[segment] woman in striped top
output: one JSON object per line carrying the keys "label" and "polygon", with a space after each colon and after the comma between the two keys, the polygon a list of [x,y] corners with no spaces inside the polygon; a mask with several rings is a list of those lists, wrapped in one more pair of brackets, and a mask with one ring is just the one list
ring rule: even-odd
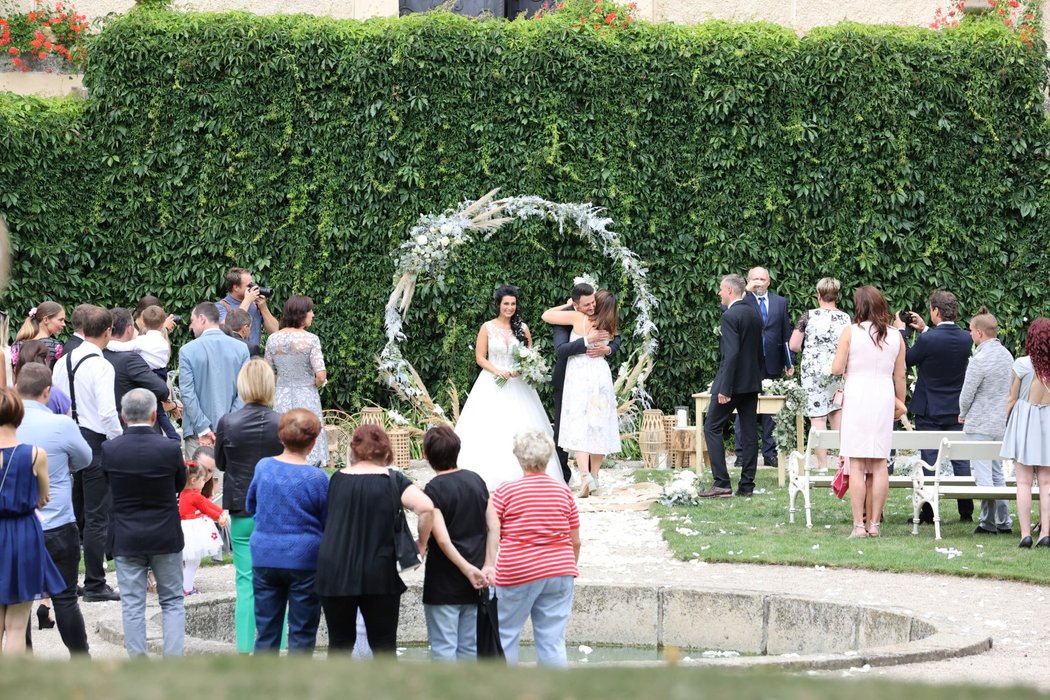
{"label": "woman in striped top", "polygon": [[515,434],[513,452],[524,472],[523,478],[502,483],[491,495],[486,515],[488,531],[484,572],[488,585],[496,585],[499,602],[499,620],[501,641],[508,665],[516,665],[521,630],[527,618],[532,617],[538,664],[566,668],[565,630],[571,610],[580,547],[579,515],[575,501],[566,484],[546,473],[546,466],[554,448],[551,438],[539,429]]}

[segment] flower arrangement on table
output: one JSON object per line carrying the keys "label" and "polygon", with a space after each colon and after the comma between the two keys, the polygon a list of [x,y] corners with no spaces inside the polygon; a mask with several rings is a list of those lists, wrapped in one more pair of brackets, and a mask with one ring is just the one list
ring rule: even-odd
{"label": "flower arrangement on table", "polygon": [[[536,346],[531,348],[520,345],[515,345],[512,350],[512,370],[524,381],[534,387],[551,381],[551,372],[548,362]],[[496,381],[498,386],[506,386],[507,378],[497,376]]]}
{"label": "flower arrangement on table", "polygon": [[785,396],[785,403],[775,417],[774,440],[778,451],[782,454],[789,454],[796,448],[797,440],[795,416],[804,415],[807,403],[807,393],[798,382],[792,379],[782,378],[774,380],[770,379],[763,380],[761,394],[766,395]]}
{"label": "flower arrangement on table", "polygon": [[29,71],[28,59],[41,60],[57,57],[81,70],[85,66],[87,55],[85,41],[88,24],[83,14],[78,14],[75,7],[59,2],[52,4],[43,0],[35,0],[32,10],[24,14],[13,14],[0,19],[0,50],[7,54],[16,70]]}

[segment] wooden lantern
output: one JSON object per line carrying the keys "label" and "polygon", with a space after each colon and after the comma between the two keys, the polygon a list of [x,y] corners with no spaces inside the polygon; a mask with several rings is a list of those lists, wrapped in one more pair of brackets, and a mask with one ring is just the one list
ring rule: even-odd
{"label": "wooden lantern", "polygon": [[384,426],[384,412],[382,408],[376,407],[365,407],[361,412],[361,425],[373,424],[375,425]]}
{"label": "wooden lantern", "polygon": [[663,421],[663,412],[658,409],[648,409],[643,412],[638,441],[644,466],[651,469],[656,468],[660,465],[660,456],[666,454],[667,445],[665,435]]}
{"label": "wooden lantern", "polygon": [[676,416],[664,416],[663,419],[665,447],[666,447],[666,455],[665,466],[668,468],[673,468],[680,465],[675,464],[674,459],[674,454],[671,450],[673,442],[673,435],[677,420]]}
{"label": "wooden lantern", "polygon": [[388,432],[391,443],[394,465],[400,469],[407,469],[410,465],[410,435],[407,430],[399,429],[394,429]]}

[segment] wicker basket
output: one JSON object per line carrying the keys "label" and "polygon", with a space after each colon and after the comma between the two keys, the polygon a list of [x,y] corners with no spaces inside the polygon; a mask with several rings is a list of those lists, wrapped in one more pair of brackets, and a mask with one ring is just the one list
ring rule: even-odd
{"label": "wicker basket", "polygon": [[666,454],[667,445],[665,435],[663,421],[663,412],[658,409],[648,409],[644,411],[640,428],[638,442],[644,466],[650,469],[660,466],[661,456]]}
{"label": "wicker basket", "polygon": [[388,432],[393,453],[394,465],[400,469],[407,469],[410,465],[410,435],[407,430],[399,429],[395,429]]}
{"label": "wicker basket", "polygon": [[377,407],[365,407],[361,412],[361,425],[372,424],[382,426],[385,424],[384,417],[384,409]]}

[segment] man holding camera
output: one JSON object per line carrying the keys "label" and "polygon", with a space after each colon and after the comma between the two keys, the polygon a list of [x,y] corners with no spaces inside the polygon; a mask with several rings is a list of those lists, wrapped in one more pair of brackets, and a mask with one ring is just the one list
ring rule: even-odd
{"label": "man holding camera", "polygon": [[215,304],[219,313],[219,324],[224,323],[227,313],[234,308],[241,308],[251,316],[251,327],[247,341],[249,345],[259,345],[261,340],[261,331],[264,327],[268,334],[278,331],[279,323],[268,307],[267,300],[272,294],[272,289],[256,285],[251,274],[247,269],[234,267],[227,272],[225,280],[228,295]]}
{"label": "man holding camera", "polygon": [[[959,419],[959,400],[965,379],[973,343],[969,333],[956,324],[959,304],[954,294],[943,290],[935,290],[930,294],[928,303],[931,326],[927,327],[920,315],[909,312],[899,312],[894,325],[903,332],[909,327],[920,333],[906,354],[907,367],[917,367],[917,377],[910,407],[916,430],[946,431],[963,429]],[[959,499],[958,506],[961,521],[971,522],[974,506],[973,501]],[[971,475],[969,460],[952,460],[953,473],[958,476]],[[937,449],[921,450],[922,460],[936,468]],[[932,509],[925,503],[920,518],[921,522],[932,522]]]}

